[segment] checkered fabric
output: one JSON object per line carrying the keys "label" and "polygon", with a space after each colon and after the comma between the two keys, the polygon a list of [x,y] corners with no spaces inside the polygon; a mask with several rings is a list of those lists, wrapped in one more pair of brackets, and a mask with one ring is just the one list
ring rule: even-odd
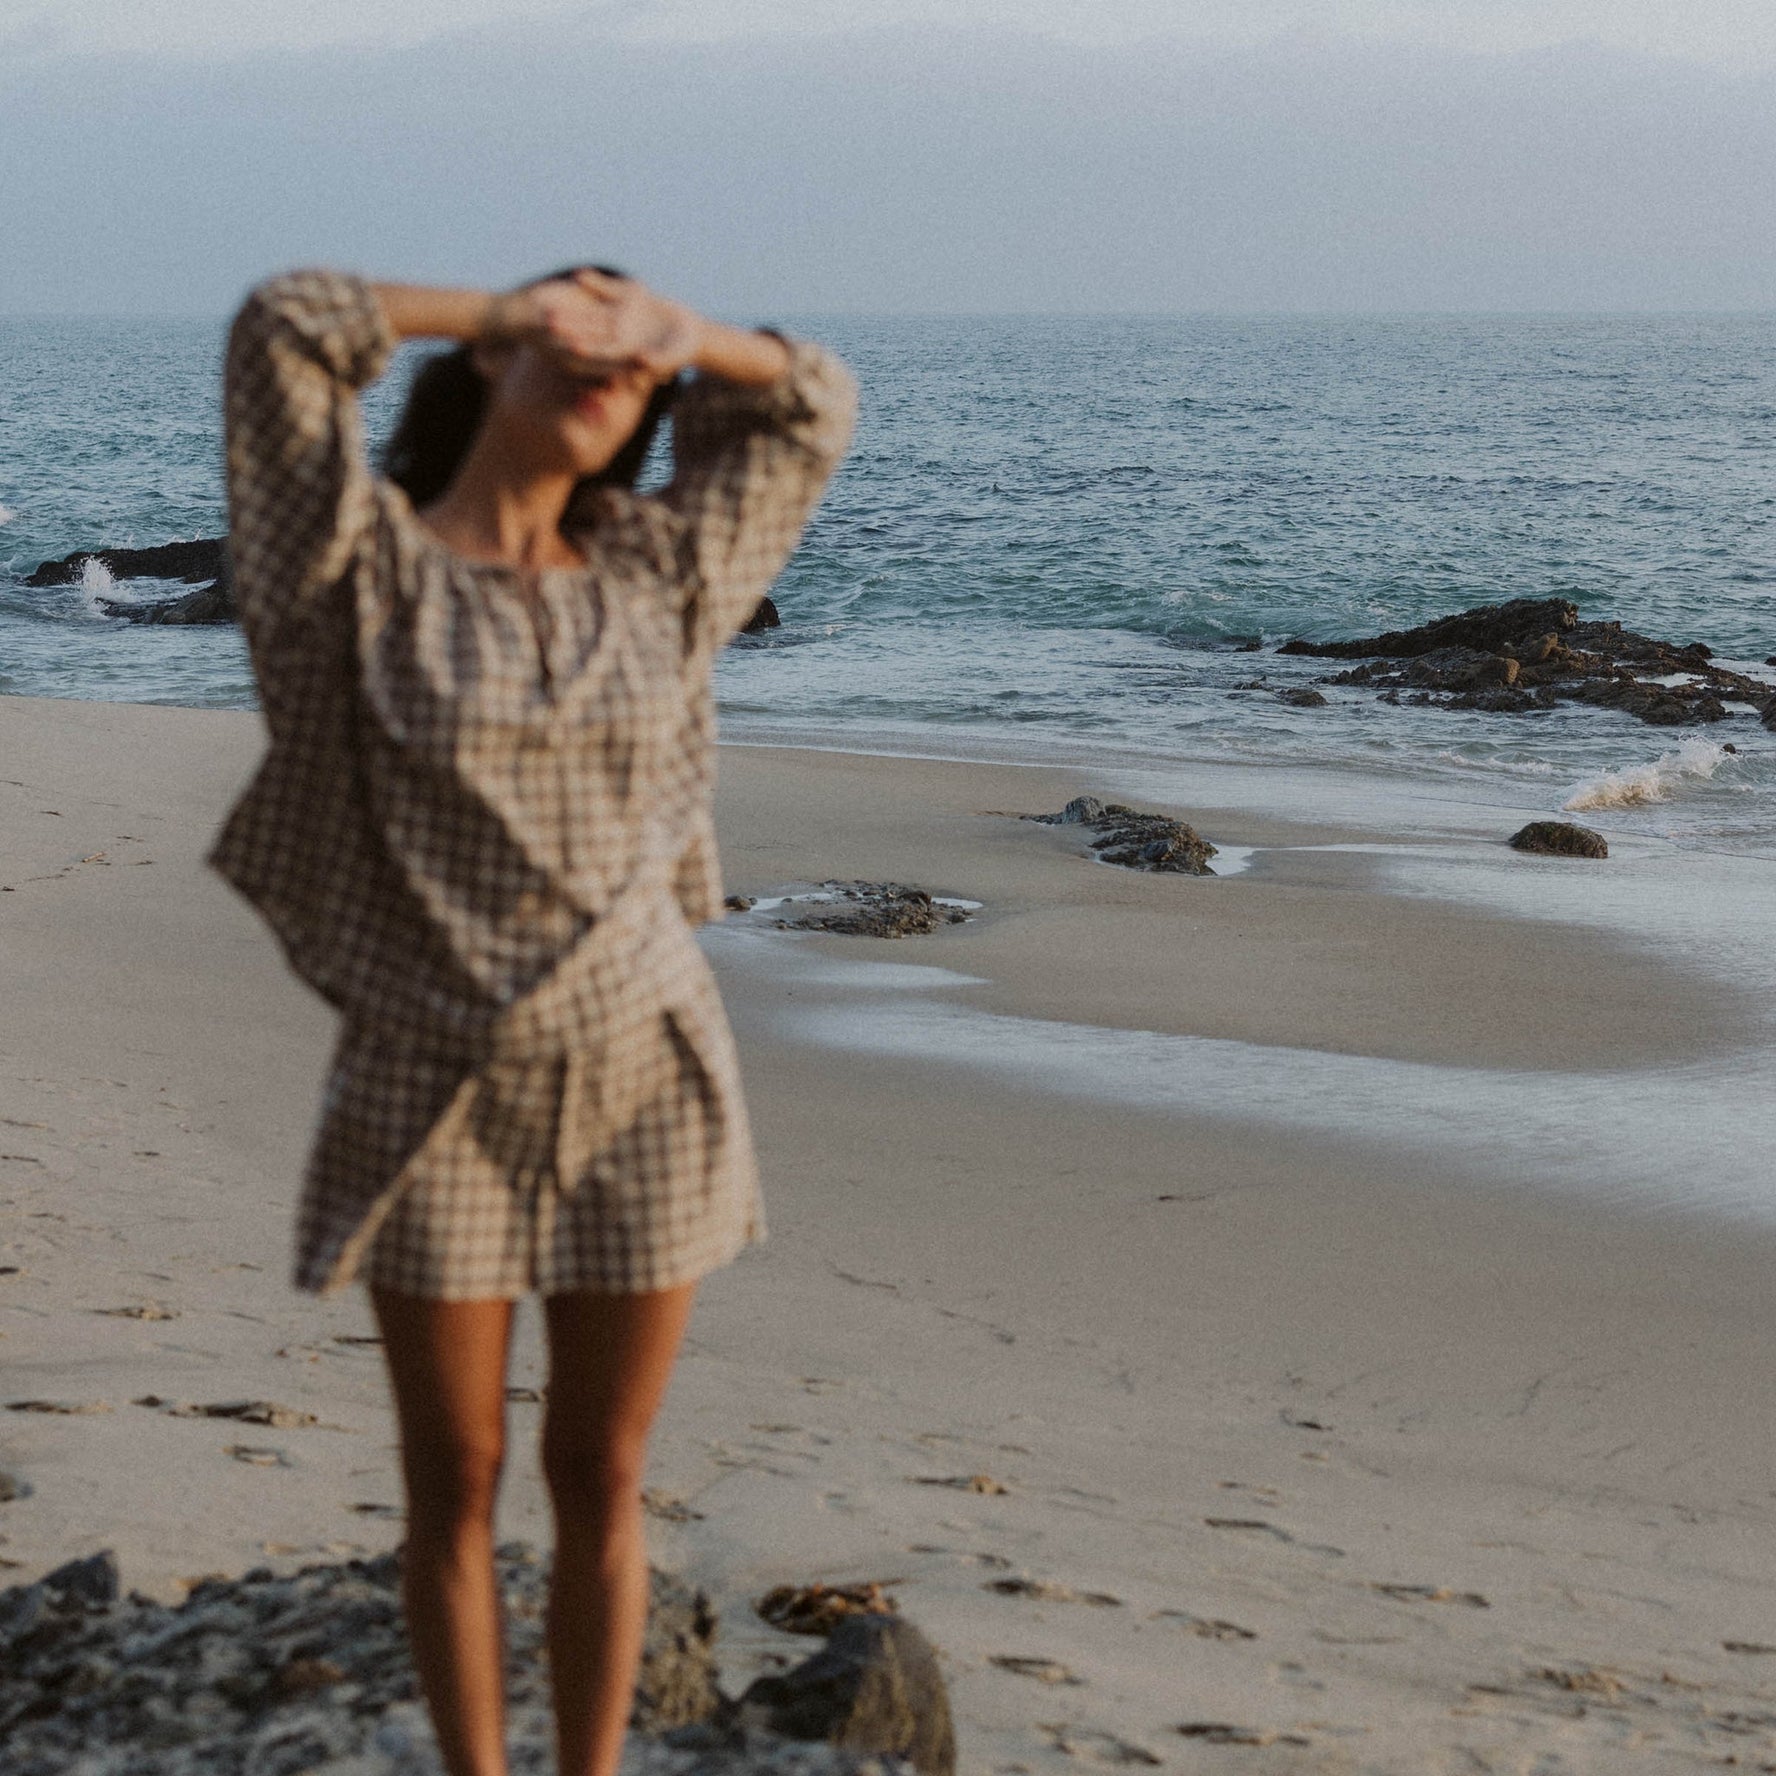
{"label": "checkered fabric", "polygon": [[297,1286],[330,1290],[358,1275],[437,1299],[588,1288],[622,1293],[672,1286],[722,1263],[760,1230],[756,1177],[732,1040],[692,927],[721,910],[713,831],[713,661],[785,562],[849,438],[855,392],[845,368],[817,346],[791,341],[789,372],[762,391],[695,378],[674,410],[674,477],[658,495],[593,489],[568,524],[589,565],[532,574],[454,557],[365,462],[356,392],[384,369],[394,342],[369,288],[354,277],[306,271],[261,286],[235,319],[225,370],[231,558],[271,743],[261,769],[220,833],[211,861],[270,922],[295,970],[343,1013],[344,1025],[298,1212]]}

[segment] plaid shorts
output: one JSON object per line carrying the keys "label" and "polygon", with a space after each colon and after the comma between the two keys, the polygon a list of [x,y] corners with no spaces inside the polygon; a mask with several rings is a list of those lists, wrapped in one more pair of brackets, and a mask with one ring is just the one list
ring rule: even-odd
{"label": "plaid shorts", "polygon": [[[367,1033],[348,1030],[343,1037],[298,1220],[298,1286],[328,1290],[356,1278],[375,1288],[437,1300],[506,1299],[571,1292],[634,1293],[675,1287],[722,1266],[763,1232],[743,1102],[710,1068],[669,1012],[640,1040],[661,1050],[639,1073],[659,1083],[609,1133],[607,1068],[585,1055],[489,1062],[466,1073],[460,1064],[395,1053]],[[363,1202],[363,1175],[349,1176],[353,1157],[371,1169],[392,1161],[403,1124],[423,1132],[389,1186]]]}

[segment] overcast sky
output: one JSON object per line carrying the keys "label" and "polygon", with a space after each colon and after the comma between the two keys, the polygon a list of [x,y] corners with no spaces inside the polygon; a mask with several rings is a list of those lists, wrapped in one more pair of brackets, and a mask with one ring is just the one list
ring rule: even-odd
{"label": "overcast sky", "polygon": [[323,260],[393,277],[506,282],[566,259],[613,258],[694,301],[740,316],[826,311],[1591,309],[1776,308],[1776,0],[625,0],[573,5],[548,0],[0,0],[0,312],[223,312],[252,279],[287,264]]}

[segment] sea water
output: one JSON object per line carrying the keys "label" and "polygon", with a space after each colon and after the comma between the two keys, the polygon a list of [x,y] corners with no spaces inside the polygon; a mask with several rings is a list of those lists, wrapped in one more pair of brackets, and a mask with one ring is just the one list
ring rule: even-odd
{"label": "sea water", "polygon": [[[1723,660],[1775,681],[1776,619],[1776,317],[1242,317],[805,318],[857,368],[864,396],[857,442],[777,592],[784,628],[726,655],[718,679],[728,737],[953,756],[1091,764],[1135,772],[1170,799],[1485,831],[1507,811],[1557,812],[1678,846],[1776,856],[1776,741],[1748,713],[1709,728],[1671,731],[1582,705],[1528,717],[1389,706],[1362,689],[1327,687],[1328,708],[1291,708],[1273,689],[1322,680],[1335,665],[1270,652],[1285,637],[1337,638],[1411,624],[1483,601],[1556,595],[1659,637],[1707,642]],[[76,549],[218,534],[223,527],[217,375],[222,325],[199,320],[0,319],[0,692],[246,708],[253,688],[235,630],[140,627],[106,616],[99,599],[167,597],[180,587],[143,581],[26,589],[36,562]],[[404,374],[401,366],[365,403],[373,438],[389,426]]]}

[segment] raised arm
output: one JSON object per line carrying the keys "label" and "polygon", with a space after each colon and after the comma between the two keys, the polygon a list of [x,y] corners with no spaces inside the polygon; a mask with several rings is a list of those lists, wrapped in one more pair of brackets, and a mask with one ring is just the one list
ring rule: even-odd
{"label": "raised arm", "polygon": [[274,279],[253,290],[231,327],[225,370],[225,410],[231,558],[244,625],[255,645],[276,621],[342,573],[372,511],[370,474],[364,457],[356,392],[381,373],[397,340],[371,288],[355,276],[309,270]]}
{"label": "raised arm", "polygon": [[851,437],[856,405],[856,385],[841,361],[817,345],[700,321],[691,363],[696,375],[673,411],[675,473],[662,497],[687,526],[701,587],[700,629],[707,643],[719,647],[743,626],[789,557]]}

